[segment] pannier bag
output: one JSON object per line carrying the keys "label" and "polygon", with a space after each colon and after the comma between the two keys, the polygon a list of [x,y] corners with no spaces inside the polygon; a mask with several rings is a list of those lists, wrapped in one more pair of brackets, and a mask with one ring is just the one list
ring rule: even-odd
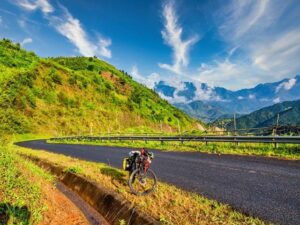
{"label": "pannier bag", "polygon": [[129,171],[130,169],[130,159],[128,158],[124,158],[123,161],[123,168],[125,171]]}

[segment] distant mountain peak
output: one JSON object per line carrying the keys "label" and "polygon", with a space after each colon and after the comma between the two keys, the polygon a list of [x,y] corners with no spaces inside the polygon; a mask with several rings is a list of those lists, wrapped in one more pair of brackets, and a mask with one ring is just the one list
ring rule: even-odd
{"label": "distant mountain peak", "polygon": [[[205,103],[207,109],[210,108],[219,112],[223,112],[226,114],[237,113],[242,114],[246,114],[261,108],[285,101],[295,100],[300,99],[300,75],[296,75],[295,77],[283,79],[279,81],[271,83],[265,83],[259,84],[252,88],[243,89],[235,91],[232,91],[222,87],[211,87],[205,83],[189,81],[183,81],[178,85],[173,85],[169,82],[163,81],[158,82],[154,89],[158,93],[177,106],[179,105],[181,109],[193,116],[200,118],[202,118],[203,111],[200,111],[204,108],[196,108],[194,102],[198,102],[200,101]],[[217,119],[213,116],[206,116],[207,121]],[[213,115],[213,113],[209,114]]]}

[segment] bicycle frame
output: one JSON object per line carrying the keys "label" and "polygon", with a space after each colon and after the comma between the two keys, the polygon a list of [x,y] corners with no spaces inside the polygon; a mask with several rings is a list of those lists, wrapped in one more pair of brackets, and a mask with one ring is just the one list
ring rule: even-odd
{"label": "bicycle frame", "polygon": [[142,172],[147,172],[150,167],[151,161],[148,156],[144,156],[140,155],[141,156],[136,157],[134,164],[133,162],[132,171],[136,170],[134,169],[139,169],[141,173]]}

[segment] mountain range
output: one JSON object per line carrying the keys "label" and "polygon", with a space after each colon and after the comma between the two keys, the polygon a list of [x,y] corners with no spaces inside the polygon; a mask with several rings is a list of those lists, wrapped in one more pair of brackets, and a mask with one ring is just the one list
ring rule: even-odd
{"label": "mountain range", "polygon": [[165,81],[158,81],[153,89],[164,98],[177,107],[181,109],[190,115],[206,122],[211,122],[221,117],[223,118],[227,116],[232,117],[232,114],[248,114],[261,108],[285,101],[300,100],[300,75],[298,75],[293,78],[285,79],[277,82],[260,84],[252,88],[234,91],[219,87],[211,87],[205,83],[193,82],[183,82],[172,84]]}

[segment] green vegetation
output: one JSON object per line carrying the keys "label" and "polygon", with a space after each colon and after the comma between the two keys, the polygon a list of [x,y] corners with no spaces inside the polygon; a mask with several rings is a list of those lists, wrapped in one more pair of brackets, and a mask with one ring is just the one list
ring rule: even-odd
{"label": "green vegetation", "polygon": [[[36,151],[28,149],[19,148],[18,152],[23,154],[32,155],[51,162],[63,167],[66,168],[74,167],[82,169],[81,175],[89,178],[109,189],[119,193],[123,197],[131,202],[139,209],[149,215],[159,220],[164,224],[184,225],[193,224],[258,224],[265,224],[261,220],[244,215],[232,209],[230,206],[213,201],[196,194],[184,191],[172,185],[160,182],[158,184],[158,190],[152,194],[142,198],[131,194],[127,185],[128,173],[122,170],[110,167],[105,164],[84,161],[58,154],[51,153],[44,151]],[[126,221],[120,220],[119,224],[126,224]]]}
{"label": "green vegetation", "polygon": [[[3,138],[7,135],[16,135],[15,141],[60,135],[85,134],[104,132],[155,132],[159,131],[172,132],[179,130],[196,130],[203,127],[200,122],[191,118],[162,99],[155,92],[136,82],[125,71],[120,71],[107,63],[94,57],[46,58],[41,58],[36,55],[21,48],[19,44],[15,44],[4,38],[0,43],[0,134]],[[43,185],[47,182],[51,181],[52,177],[27,160],[16,154],[18,147],[1,144],[0,155],[0,223],[17,224],[39,224],[43,219],[43,213],[47,210],[43,201],[44,191]],[[124,181],[123,172],[106,166],[102,166],[100,172],[115,182]],[[69,172],[82,174],[85,168],[80,165],[74,165],[70,163],[64,169]],[[124,190],[125,183],[117,190],[120,191]],[[5,143],[11,143],[11,139],[6,139]],[[93,174],[99,174],[99,170]],[[52,188],[46,185],[48,189]]]}
{"label": "green vegetation", "polygon": [[64,172],[68,172],[76,174],[80,174],[82,172],[82,168],[75,166],[71,166],[69,167],[64,169]]}
{"label": "green vegetation", "polygon": [[[26,139],[46,138],[55,135],[80,135],[116,132],[125,133],[151,133],[155,132],[172,133],[179,131],[188,134],[192,133],[197,134],[204,129],[204,125],[200,122],[191,118],[162,99],[155,92],[136,82],[126,72],[118,70],[111,65],[94,57],[77,57],[41,58],[31,52],[23,50],[19,44],[15,44],[4,38],[0,43],[0,135],[4,137],[13,134],[16,142]],[[235,211],[227,205],[221,204],[198,195],[181,190],[171,185],[159,183],[157,192],[142,199],[130,194],[127,185],[127,174],[123,171],[101,164],[77,160],[72,158],[40,151],[33,151],[3,144],[0,148],[0,220],[9,214],[9,224],[37,224],[42,221],[42,216],[46,209],[42,200],[44,182],[53,182],[50,175],[16,153],[31,154],[49,160],[65,167],[65,171],[79,174],[88,177],[117,192],[142,210],[166,224],[264,224],[260,220],[246,216]],[[197,143],[165,143],[162,149],[171,150],[188,150],[221,153],[255,154],[261,146],[253,148],[246,145],[238,147],[225,144],[211,144],[207,146]],[[162,148],[160,143],[151,142],[119,143],[104,143],[110,145],[130,146],[154,148]],[[262,155],[280,156],[279,150],[264,148],[260,150]],[[299,153],[293,148],[287,148],[283,156],[299,158]],[[10,143],[8,138],[4,143]],[[121,225],[127,221],[120,221]]]}
{"label": "green vegetation", "polygon": [[153,131],[162,130],[170,132],[177,131],[179,125],[182,130],[197,129],[202,126],[199,121],[194,120],[162,99],[155,92],[136,82],[126,73],[118,70],[111,65],[94,57],[77,57],[41,58],[32,53],[21,49],[19,44],[15,44],[3,38],[0,42],[0,131],[7,133],[29,133],[58,135],[83,134],[124,131],[129,128],[138,130],[145,127]]}
{"label": "green vegetation", "polygon": [[279,144],[278,148],[276,148],[271,144],[245,143],[240,143],[238,146],[234,143],[207,143],[207,144],[200,142],[186,142],[182,143],[178,142],[166,142],[162,143],[157,141],[148,141],[147,143],[143,141],[90,141],[86,140],[76,141],[67,141],[47,141],[51,143],[77,144],[86,144],[106,146],[113,146],[128,147],[139,148],[144,147],[150,149],[156,149],[166,151],[186,151],[201,152],[217,154],[224,154],[247,155],[256,155],[286,159],[300,160],[300,146],[291,144]]}
{"label": "green vegetation", "polygon": [[[267,127],[276,125],[277,121],[277,116],[279,113],[279,125],[296,125],[300,124],[300,116],[299,118],[300,110],[300,100],[295,101],[288,101],[272,105],[273,106],[266,107],[251,113],[247,115],[242,116],[237,119],[237,128],[239,129],[252,128]],[[227,129],[233,129],[233,121],[227,125]]]}
{"label": "green vegetation", "polygon": [[52,176],[42,170],[31,162],[22,158],[15,153],[12,146],[1,146],[0,151],[0,224],[38,224],[42,219],[42,215],[46,208],[42,201],[42,193],[41,188],[43,182],[48,181],[52,182]]}

